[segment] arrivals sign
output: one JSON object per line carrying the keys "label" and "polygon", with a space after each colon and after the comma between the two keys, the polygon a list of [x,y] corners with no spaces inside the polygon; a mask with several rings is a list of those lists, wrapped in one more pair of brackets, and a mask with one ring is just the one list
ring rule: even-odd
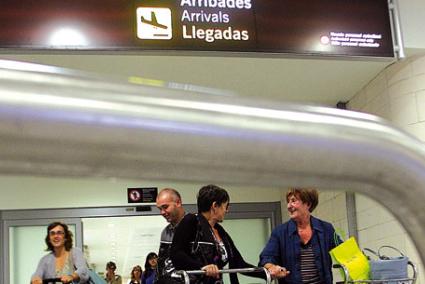
{"label": "arrivals sign", "polygon": [[53,50],[100,50],[114,52],[154,50],[253,52],[301,55],[394,57],[389,11],[387,0],[199,0],[61,0],[0,0],[0,48],[7,49]]}

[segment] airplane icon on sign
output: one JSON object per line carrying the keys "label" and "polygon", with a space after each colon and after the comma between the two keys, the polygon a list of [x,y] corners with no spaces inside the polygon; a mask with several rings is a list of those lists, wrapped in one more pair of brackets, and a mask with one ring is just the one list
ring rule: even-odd
{"label": "airplane icon on sign", "polygon": [[136,9],[137,29],[137,37],[141,39],[168,40],[172,39],[173,32],[172,31],[172,16],[171,9],[166,7],[139,7]]}
{"label": "airplane icon on sign", "polygon": [[165,25],[158,23],[155,12],[153,11],[151,11],[151,20],[148,20],[143,17],[145,16],[141,16],[141,22],[144,23],[151,25],[155,27],[163,29],[167,29],[168,27]]}

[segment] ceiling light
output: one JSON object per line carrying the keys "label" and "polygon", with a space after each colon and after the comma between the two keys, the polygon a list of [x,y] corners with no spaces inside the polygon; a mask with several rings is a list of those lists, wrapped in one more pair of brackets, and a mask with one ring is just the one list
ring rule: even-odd
{"label": "ceiling light", "polygon": [[63,27],[65,28],[60,28],[54,31],[51,35],[49,39],[49,44],[56,47],[81,46],[86,46],[88,45],[88,41],[84,35],[78,30],[74,28]]}

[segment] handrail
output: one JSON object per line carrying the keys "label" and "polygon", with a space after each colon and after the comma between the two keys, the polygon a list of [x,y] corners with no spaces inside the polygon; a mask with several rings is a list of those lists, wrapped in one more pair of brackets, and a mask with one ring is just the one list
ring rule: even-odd
{"label": "handrail", "polygon": [[42,280],[43,284],[49,284],[60,283],[64,283],[61,280],[61,278],[47,278]]}
{"label": "handrail", "polygon": [[[255,268],[248,268],[228,269],[224,269],[217,271],[221,274],[234,273],[241,273],[260,272],[264,272],[266,276],[266,284],[270,284],[272,279],[270,273],[266,268],[262,267],[257,267]],[[174,272],[178,275],[182,275],[184,279],[185,284],[190,284],[190,280],[189,275],[203,275],[207,272],[203,270],[196,270],[188,271],[182,270],[178,270]]]}
{"label": "handrail", "polygon": [[423,143],[378,117],[355,112],[320,107],[291,105],[273,102],[197,92],[184,87],[168,88],[134,84],[120,79],[102,78],[64,72],[39,72],[6,66],[0,59],[0,174],[73,177],[106,177],[205,183],[210,182],[229,185],[242,186],[247,190],[260,187],[264,189],[279,189],[291,186],[314,186],[322,189],[351,191],[366,195],[379,202],[395,215],[414,241],[420,257],[425,263],[425,212],[422,207],[425,202],[425,148]]}

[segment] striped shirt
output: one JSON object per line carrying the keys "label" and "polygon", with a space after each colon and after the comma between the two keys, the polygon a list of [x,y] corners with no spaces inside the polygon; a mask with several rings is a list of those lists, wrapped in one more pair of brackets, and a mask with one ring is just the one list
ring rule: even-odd
{"label": "striped shirt", "polygon": [[321,282],[319,272],[315,262],[315,258],[311,242],[310,242],[306,244],[301,244],[300,254],[301,272],[301,279],[303,284],[319,284],[323,282]]}

